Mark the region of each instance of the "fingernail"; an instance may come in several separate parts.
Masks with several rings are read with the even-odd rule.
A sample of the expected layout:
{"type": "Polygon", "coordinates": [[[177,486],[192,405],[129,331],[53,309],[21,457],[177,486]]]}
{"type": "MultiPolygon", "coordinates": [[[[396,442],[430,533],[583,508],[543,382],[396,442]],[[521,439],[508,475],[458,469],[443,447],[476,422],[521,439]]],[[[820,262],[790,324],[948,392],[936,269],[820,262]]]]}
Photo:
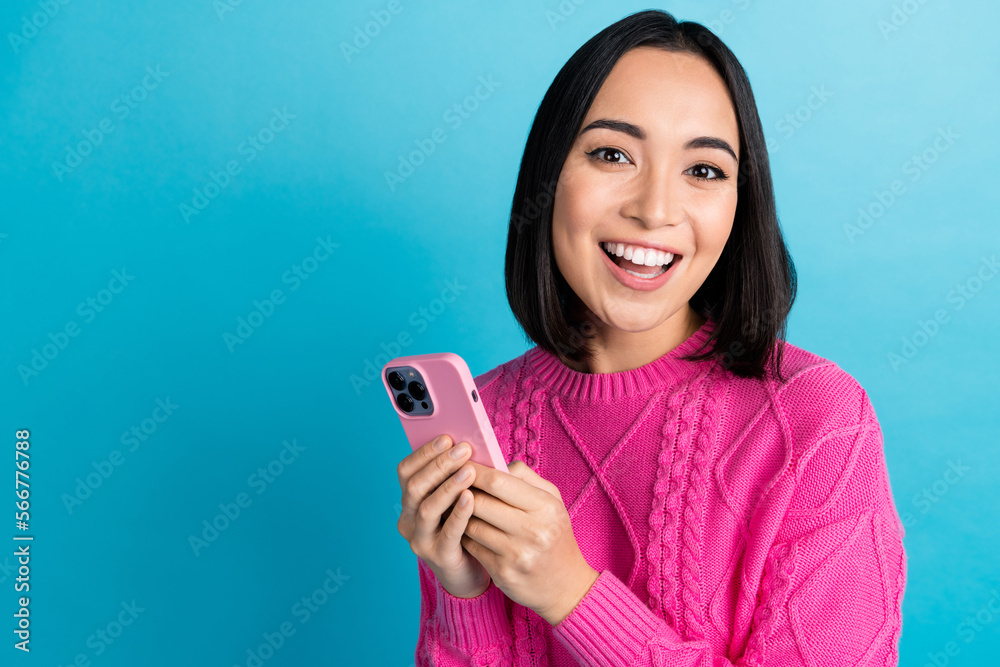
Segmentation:
{"type": "Polygon", "coordinates": [[[458,473],[457,478],[458,481],[465,481],[471,475],[471,471],[467,466],[458,473]]]}
{"type": "Polygon", "coordinates": [[[459,446],[450,452],[450,457],[454,459],[458,459],[462,457],[467,454],[469,450],[468,446],[463,443],[459,446]]]}
{"type": "Polygon", "coordinates": [[[446,447],[446,436],[442,435],[437,438],[434,442],[432,446],[434,450],[439,452],[443,451],[446,447]]]}

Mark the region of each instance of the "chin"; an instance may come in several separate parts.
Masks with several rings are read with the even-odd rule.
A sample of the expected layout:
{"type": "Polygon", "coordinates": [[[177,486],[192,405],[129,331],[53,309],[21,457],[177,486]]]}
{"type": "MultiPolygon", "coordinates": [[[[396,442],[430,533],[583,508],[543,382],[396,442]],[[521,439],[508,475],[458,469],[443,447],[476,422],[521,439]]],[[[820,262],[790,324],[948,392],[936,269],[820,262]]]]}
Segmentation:
{"type": "Polygon", "coordinates": [[[637,333],[648,331],[657,327],[666,319],[666,313],[658,309],[654,310],[649,308],[639,308],[632,312],[622,312],[613,314],[607,319],[601,318],[606,325],[624,332],[637,333]]]}

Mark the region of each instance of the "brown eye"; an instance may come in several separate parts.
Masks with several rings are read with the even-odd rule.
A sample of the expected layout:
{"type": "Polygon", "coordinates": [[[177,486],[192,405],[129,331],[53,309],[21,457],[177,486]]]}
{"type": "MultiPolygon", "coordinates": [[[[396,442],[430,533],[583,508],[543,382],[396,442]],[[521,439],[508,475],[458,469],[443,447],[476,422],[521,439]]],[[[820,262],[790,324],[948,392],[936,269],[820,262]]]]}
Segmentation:
{"type": "Polygon", "coordinates": [[[689,170],[698,180],[724,180],[728,177],[721,169],[707,164],[700,164],[693,167],[689,170]],[[712,176],[707,175],[712,173],[712,176]]]}
{"type": "Polygon", "coordinates": [[[602,147],[585,154],[597,161],[609,164],[628,164],[623,152],[618,149],[607,147],[602,147]],[[601,152],[614,157],[616,159],[610,160],[600,157],[601,152]],[[625,162],[621,162],[616,158],[625,158],[625,162]]]}

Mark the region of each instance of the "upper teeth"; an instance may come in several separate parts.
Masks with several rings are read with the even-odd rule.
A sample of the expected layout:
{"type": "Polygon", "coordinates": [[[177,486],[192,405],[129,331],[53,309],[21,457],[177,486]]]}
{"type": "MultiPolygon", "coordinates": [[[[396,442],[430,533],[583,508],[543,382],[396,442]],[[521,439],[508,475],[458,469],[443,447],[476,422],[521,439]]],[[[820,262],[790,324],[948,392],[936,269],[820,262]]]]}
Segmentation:
{"type": "Polygon", "coordinates": [[[662,251],[656,249],[639,246],[620,243],[604,242],[601,244],[604,249],[612,254],[626,259],[640,265],[651,266],[659,266],[669,264],[675,256],[671,253],[662,251]]]}

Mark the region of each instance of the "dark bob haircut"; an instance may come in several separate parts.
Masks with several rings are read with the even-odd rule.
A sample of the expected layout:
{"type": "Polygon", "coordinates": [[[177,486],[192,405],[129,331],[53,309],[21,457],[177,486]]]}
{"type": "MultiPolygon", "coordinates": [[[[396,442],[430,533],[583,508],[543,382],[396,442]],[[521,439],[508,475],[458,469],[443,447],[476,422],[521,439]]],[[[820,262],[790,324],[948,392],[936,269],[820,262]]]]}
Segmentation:
{"type": "Polygon", "coordinates": [[[552,353],[581,363],[592,358],[588,340],[593,337],[589,321],[577,316],[580,301],[556,267],[552,250],[551,229],[555,190],[562,167],[598,91],[618,60],[633,47],[648,46],[701,56],[719,72],[734,103],[740,142],[740,158],[737,180],[738,201],[732,231],[716,265],[688,303],[695,312],[717,325],[700,353],[681,357],[691,361],[714,358],[738,376],[760,378],[769,373],[768,363],[772,361],[774,374],[781,379],[781,358],[788,314],[796,295],[796,273],[778,223],[765,140],[748,77],[733,53],[707,28],[696,22],[677,22],[671,14],[656,9],[636,12],[601,31],[578,49],[558,73],[542,100],[527,139],[513,197],[505,261],[505,285],[511,310],[531,341],[552,353]]]}

